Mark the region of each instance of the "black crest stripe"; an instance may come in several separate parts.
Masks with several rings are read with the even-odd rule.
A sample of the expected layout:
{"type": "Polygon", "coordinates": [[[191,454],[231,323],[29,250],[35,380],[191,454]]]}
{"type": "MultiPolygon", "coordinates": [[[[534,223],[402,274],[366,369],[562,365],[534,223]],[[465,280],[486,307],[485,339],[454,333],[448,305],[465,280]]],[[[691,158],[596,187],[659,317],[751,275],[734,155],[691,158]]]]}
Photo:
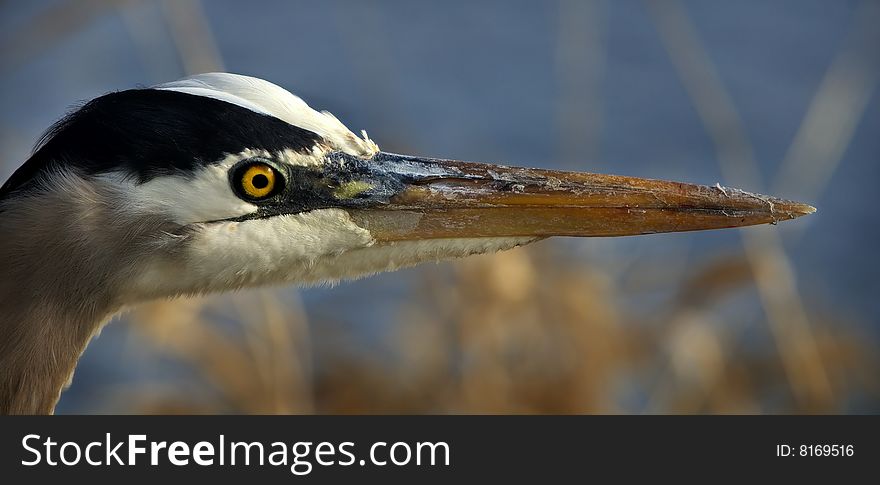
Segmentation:
{"type": "Polygon", "coordinates": [[[249,148],[275,152],[286,149],[306,153],[323,140],[315,133],[289,124],[277,118],[217,99],[166,90],[136,89],[108,94],[90,101],[55,124],[43,135],[34,153],[6,182],[0,190],[0,200],[12,192],[26,187],[52,166],[69,167],[81,173],[94,174],[118,171],[129,174],[139,182],[145,182],[158,175],[190,172],[218,160],[226,153],[237,153],[249,148]]]}

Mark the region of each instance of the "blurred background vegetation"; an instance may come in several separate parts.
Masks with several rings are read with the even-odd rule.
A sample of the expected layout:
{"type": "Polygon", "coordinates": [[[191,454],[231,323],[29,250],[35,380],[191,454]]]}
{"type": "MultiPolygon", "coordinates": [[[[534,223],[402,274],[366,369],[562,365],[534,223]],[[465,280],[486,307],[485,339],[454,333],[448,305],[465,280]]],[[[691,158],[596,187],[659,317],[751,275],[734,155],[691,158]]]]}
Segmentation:
{"type": "Polygon", "coordinates": [[[880,96],[880,2],[872,1],[452,1],[434,2],[163,0],[0,1],[0,178],[5,179],[28,155],[40,132],[76,103],[110,91],[166,81],[197,72],[224,70],[266,78],[305,98],[313,107],[330,110],[355,131],[365,128],[386,151],[730,185],[808,202],[820,208],[817,214],[781,225],[742,230],[615,239],[552,240],[504,253],[422,267],[325,288],[281,288],[144,305],[117,319],[88,347],[58,413],[827,413],[880,412],[878,264],[877,183],[880,178],[880,96]]]}

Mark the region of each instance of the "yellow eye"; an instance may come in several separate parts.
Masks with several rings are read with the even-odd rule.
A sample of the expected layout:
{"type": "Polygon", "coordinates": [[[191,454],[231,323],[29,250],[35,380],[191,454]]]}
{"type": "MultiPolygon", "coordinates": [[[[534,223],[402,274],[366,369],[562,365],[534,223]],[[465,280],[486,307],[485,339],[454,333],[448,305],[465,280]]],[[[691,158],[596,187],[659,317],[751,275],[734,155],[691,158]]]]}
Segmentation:
{"type": "Polygon", "coordinates": [[[274,169],[268,165],[261,163],[254,163],[239,171],[239,185],[243,194],[250,198],[257,199],[261,199],[269,196],[275,193],[276,185],[276,173],[274,169]]]}

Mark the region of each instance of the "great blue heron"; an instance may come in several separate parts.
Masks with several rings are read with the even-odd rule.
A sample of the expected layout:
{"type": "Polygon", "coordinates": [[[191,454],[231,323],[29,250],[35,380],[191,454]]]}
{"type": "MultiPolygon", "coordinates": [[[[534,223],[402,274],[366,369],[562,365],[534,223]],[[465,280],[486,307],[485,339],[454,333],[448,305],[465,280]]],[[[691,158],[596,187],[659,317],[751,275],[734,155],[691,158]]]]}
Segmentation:
{"type": "Polygon", "coordinates": [[[725,188],[616,176],[529,169],[383,153],[365,132],[359,138],[328,112],[315,111],[299,98],[266,80],[213,72],[149,88],[116,92],[94,99],[58,122],[42,137],[34,153],[0,188],[0,413],[51,413],[88,341],[110,317],[126,306],[153,299],[208,293],[276,283],[310,283],[352,278],[420,263],[508,249],[551,236],[613,236],[732,227],[775,222],[815,211],[807,205],[725,188]]]}

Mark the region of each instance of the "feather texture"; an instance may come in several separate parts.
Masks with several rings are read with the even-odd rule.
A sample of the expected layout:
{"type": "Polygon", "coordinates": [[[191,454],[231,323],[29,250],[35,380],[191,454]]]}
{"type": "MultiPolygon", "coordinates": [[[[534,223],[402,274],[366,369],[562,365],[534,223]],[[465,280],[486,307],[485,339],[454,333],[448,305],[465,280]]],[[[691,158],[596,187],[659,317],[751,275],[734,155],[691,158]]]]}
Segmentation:
{"type": "Polygon", "coordinates": [[[364,134],[363,138],[358,137],[328,111],[315,111],[303,100],[277,85],[261,79],[237,74],[215,72],[201,74],[154,86],[153,89],[178,91],[189,94],[208,97],[231,103],[261,113],[273,116],[290,124],[316,133],[335,149],[360,157],[370,157],[379,151],[378,146],[364,134]]]}

